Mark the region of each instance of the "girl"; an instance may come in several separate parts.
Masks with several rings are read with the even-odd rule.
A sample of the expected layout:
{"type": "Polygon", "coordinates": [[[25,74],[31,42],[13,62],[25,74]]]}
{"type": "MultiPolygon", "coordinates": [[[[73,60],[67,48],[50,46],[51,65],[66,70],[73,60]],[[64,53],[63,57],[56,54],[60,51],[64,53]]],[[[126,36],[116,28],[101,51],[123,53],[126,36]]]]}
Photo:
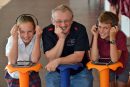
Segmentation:
{"type": "MultiPolygon", "coordinates": [[[[19,61],[30,61],[34,63],[37,63],[39,61],[41,53],[40,48],[40,44],[42,31],[39,26],[35,25],[35,23],[32,17],[33,16],[27,15],[22,15],[17,18],[17,22],[13,27],[10,32],[11,34],[11,35],[8,39],[8,41],[6,47],[6,55],[8,59],[8,64],[16,64],[18,60],[19,61]]],[[[6,81],[7,81],[8,87],[19,87],[19,77],[18,72],[9,73],[7,70],[5,77],[6,81]]],[[[30,76],[29,82],[30,80],[29,84],[29,87],[41,87],[41,81],[38,73],[33,71],[34,72],[30,72],[29,78],[30,76]]]]}

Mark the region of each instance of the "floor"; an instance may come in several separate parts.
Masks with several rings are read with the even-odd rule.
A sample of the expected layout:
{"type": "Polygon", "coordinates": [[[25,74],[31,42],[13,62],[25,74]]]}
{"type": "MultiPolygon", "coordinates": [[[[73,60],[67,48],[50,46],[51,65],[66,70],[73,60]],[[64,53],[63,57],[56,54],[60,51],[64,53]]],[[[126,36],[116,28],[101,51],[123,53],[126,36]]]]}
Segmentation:
{"type": "MultiPolygon", "coordinates": [[[[7,87],[7,86],[4,79],[4,69],[7,64],[7,59],[5,56],[5,46],[7,42],[7,38],[8,38],[10,34],[10,30],[13,25],[15,24],[16,18],[18,15],[26,13],[32,14],[36,16],[39,21],[39,24],[42,28],[49,24],[51,22],[50,17],[51,19],[51,10],[57,6],[57,5],[64,4],[68,5],[73,10],[74,14],[74,20],[75,20],[85,25],[87,29],[87,32],[89,36],[89,40],[91,38],[90,29],[93,24],[95,24],[96,20],[96,19],[98,15],[103,9],[103,1],[105,0],[32,0],[0,0],[0,21],[1,19],[0,26],[0,52],[0,87],[7,87]]],[[[44,56],[42,53],[42,57],[40,61],[43,65],[43,69],[40,71],[40,75],[42,79],[42,87],[45,87],[44,76],[45,72],[44,67],[46,63],[46,59],[45,61],[44,56]]],[[[97,87],[97,81],[95,81],[94,87],[97,87]]]]}

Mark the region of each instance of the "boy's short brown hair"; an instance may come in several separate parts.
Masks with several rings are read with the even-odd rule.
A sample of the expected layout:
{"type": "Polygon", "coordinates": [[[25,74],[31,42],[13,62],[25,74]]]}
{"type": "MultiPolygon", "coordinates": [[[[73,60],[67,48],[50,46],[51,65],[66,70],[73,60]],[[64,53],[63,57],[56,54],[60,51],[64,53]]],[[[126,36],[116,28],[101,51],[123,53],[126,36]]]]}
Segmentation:
{"type": "Polygon", "coordinates": [[[111,24],[113,26],[118,25],[118,22],[119,20],[117,15],[109,11],[104,11],[106,12],[102,12],[99,17],[98,19],[98,23],[99,22],[107,24],[111,24]]]}

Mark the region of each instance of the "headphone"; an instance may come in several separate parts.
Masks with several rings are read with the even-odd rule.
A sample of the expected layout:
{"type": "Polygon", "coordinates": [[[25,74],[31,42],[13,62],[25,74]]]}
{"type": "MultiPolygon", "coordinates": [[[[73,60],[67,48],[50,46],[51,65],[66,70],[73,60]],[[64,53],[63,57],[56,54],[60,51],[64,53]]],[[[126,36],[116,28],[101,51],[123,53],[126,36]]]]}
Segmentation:
{"type": "Polygon", "coordinates": [[[16,25],[17,23],[19,18],[26,16],[28,16],[32,18],[36,26],[37,24],[38,26],[38,21],[36,17],[34,15],[30,14],[21,14],[23,15],[19,15],[16,19],[16,25]]]}

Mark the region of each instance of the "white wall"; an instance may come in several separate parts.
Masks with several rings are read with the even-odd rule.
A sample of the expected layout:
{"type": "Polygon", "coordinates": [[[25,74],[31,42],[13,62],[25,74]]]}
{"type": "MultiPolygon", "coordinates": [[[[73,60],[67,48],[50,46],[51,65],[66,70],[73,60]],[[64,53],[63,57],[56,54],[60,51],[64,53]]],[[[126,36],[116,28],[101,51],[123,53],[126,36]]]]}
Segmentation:
{"type": "MultiPolygon", "coordinates": [[[[130,18],[127,17],[123,15],[119,16],[121,17],[119,23],[120,21],[121,30],[126,34],[127,38],[127,44],[130,45],[130,18]]],[[[104,3],[105,5],[104,10],[106,11],[110,11],[111,10],[110,3],[109,4],[108,0],[105,0],[104,3]]]]}
{"type": "Polygon", "coordinates": [[[123,15],[121,15],[121,29],[126,35],[126,36],[130,38],[130,18],[127,17],[123,15]]]}
{"type": "Polygon", "coordinates": [[[104,3],[104,10],[106,11],[110,11],[110,3],[107,1],[109,0],[105,0],[104,3]]]}

